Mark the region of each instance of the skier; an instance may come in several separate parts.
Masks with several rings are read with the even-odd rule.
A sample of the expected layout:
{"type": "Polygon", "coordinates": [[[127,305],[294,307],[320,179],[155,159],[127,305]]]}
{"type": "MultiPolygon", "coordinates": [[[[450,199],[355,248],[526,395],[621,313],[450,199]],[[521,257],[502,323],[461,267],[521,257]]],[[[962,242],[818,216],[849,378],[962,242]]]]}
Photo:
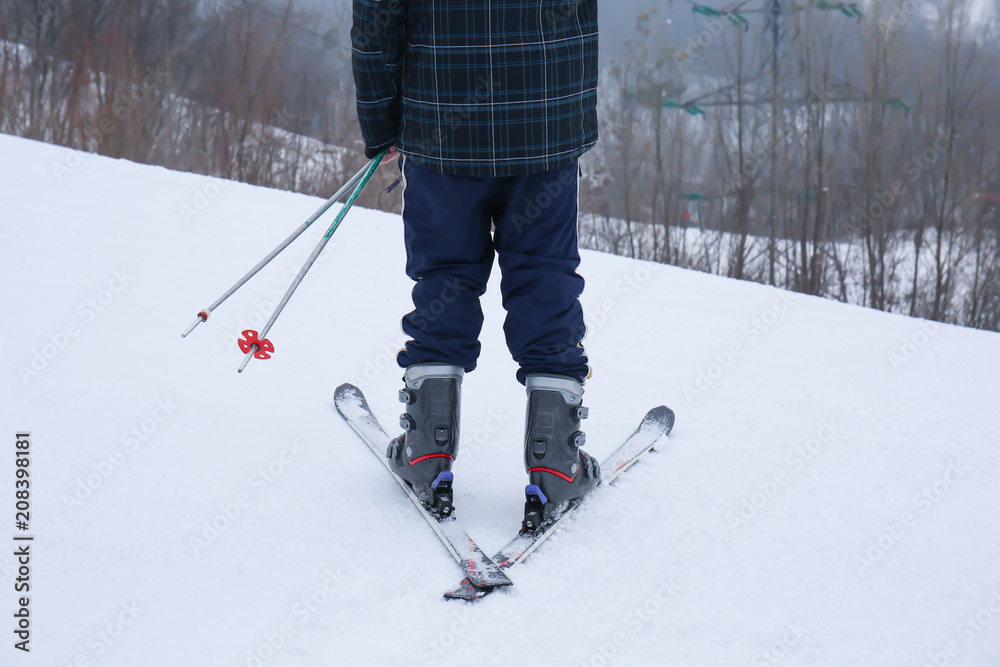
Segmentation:
{"type": "Polygon", "coordinates": [[[447,480],[459,445],[460,398],[463,375],[476,367],[483,316],[479,299],[485,291],[496,253],[499,262],[507,344],[527,393],[523,462],[546,521],[599,484],[600,464],[582,450],[583,385],[590,368],[581,341],[586,330],[579,298],[585,281],[577,272],[580,259],[577,234],[578,158],[597,142],[597,0],[542,0],[536,4],[503,0],[469,0],[460,4],[426,0],[354,0],[353,67],[359,120],[368,158],[388,148],[387,160],[398,160],[403,178],[403,217],[407,275],[415,282],[412,292],[414,310],[403,317],[402,328],[410,338],[396,359],[404,371],[402,434],[390,443],[387,454],[393,468],[428,504],[439,482],[447,480]]]}

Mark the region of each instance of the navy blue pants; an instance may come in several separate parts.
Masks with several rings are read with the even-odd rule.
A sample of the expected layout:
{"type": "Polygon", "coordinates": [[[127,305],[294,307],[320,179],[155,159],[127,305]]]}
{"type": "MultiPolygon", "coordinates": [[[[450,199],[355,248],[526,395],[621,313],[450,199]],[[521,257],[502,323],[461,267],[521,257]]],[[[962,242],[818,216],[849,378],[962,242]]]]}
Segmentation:
{"type": "Polygon", "coordinates": [[[516,377],[522,384],[527,373],[563,374],[583,381],[589,373],[587,358],[580,343],[586,331],[579,299],[585,282],[576,271],[580,262],[577,227],[578,161],[542,174],[502,177],[474,177],[447,175],[404,158],[403,217],[407,257],[406,274],[416,282],[412,292],[414,310],[402,319],[402,330],[411,338],[396,359],[401,367],[428,362],[450,363],[473,371],[482,347],[478,341],[484,319],[479,298],[485,292],[496,252],[502,274],[501,288],[506,317],[504,328],[508,348],[520,368],[516,377]]]}

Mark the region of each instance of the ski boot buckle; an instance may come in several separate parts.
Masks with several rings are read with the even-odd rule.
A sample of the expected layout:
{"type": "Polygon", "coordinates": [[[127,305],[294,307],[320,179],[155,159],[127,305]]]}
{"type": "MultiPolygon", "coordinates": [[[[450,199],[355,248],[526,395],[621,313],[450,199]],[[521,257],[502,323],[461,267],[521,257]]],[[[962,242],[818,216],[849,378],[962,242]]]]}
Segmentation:
{"type": "Polygon", "coordinates": [[[440,520],[450,517],[454,511],[453,500],[453,473],[450,471],[441,471],[431,484],[432,496],[432,502],[429,511],[440,520]]]}
{"type": "Polygon", "coordinates": [[[526,499],[524,513],[524,517],[520,533],[523,534],[534,534],[539,530],[544,521],[544,506],[549,500],[539,486],[535,485],[527,485],[525,489],[526,499]]]}

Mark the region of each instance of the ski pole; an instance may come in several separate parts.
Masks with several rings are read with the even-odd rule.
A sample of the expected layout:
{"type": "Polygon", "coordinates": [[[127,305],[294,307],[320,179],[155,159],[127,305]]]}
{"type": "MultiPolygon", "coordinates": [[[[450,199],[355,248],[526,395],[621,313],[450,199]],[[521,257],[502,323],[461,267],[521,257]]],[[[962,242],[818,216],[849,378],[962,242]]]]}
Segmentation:
{"type": "Polygon", "coordinates": [[[270,253],[265,257],[235,284],[231,287],[211,305],[198,313],[195,321],[182,333],[182,337],[186,337],[201,323],[207,320],[212,312],[231,295],[235,292],[297,238],[361,179],[374,160],[368,163],[345,183],[339,190],[318,209],[298,228],[270,253]]]}
{"type": "Polygon", "coordinates": [[[242,332],[244,337],[238,341],[239,347],[246,355],[238,370],[242,372],[252,358],[268,359],[274,351],[274,345],[265,337],[296,289],[361,193],[379,167],[388,150],[382,151],[365,166],[364,173],[350,196],[338,213],[332,224],[300,270],[268,321],[259,333],[249,329],[242,332]]]}

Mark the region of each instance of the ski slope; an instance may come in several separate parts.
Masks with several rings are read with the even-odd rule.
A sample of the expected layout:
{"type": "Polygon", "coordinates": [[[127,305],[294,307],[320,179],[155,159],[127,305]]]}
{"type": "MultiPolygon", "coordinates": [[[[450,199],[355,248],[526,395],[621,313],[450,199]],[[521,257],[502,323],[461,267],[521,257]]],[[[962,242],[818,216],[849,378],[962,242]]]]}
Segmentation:
{"type": "MultiPolygon", "coordinates": [[[[409,295],[399,217],[368,210],[353,210],[270,333],[277,353],[239,373],[238,332],[261,325],[322,233],[313,229],[184,340],[179,335],[194,317],[319,206],[317,199],[94,156],[0,135],[0,265],[4,380],[0,420],[7,455],[0,469],[4,546],[0,552],[0,609],[4,619],[1,665],[154,667],[494,665],[847,666],[1000,665],[1000,452],[996,418],[1000,386],[1000,335],[890,315],[750,284],[586,251],[582,263],[593,375],[587,385],[588,449],[600,458],[610,452],[653,404],[671,405],[678,421],[668,443],[591,499],[558,537],[510,572],[515,588],[471,606],[441,599],[461,573],[382,468],[331,407],[333,389],[345,380],[361,385],[386,428],[396,425],[400,371],[393,363],[409,295]],[[24,429],[31,432],[31,653],[14,650],[13,441],[24,429]]],[[[480,367],[464,381],[462,450],[456,467],[456,510],[469,532],[492,554],[520,525],[525,479],[520,455],[524,397],[502,338],[502,310],[496,286],[484,298],[486,321],[480,367]]]]}

